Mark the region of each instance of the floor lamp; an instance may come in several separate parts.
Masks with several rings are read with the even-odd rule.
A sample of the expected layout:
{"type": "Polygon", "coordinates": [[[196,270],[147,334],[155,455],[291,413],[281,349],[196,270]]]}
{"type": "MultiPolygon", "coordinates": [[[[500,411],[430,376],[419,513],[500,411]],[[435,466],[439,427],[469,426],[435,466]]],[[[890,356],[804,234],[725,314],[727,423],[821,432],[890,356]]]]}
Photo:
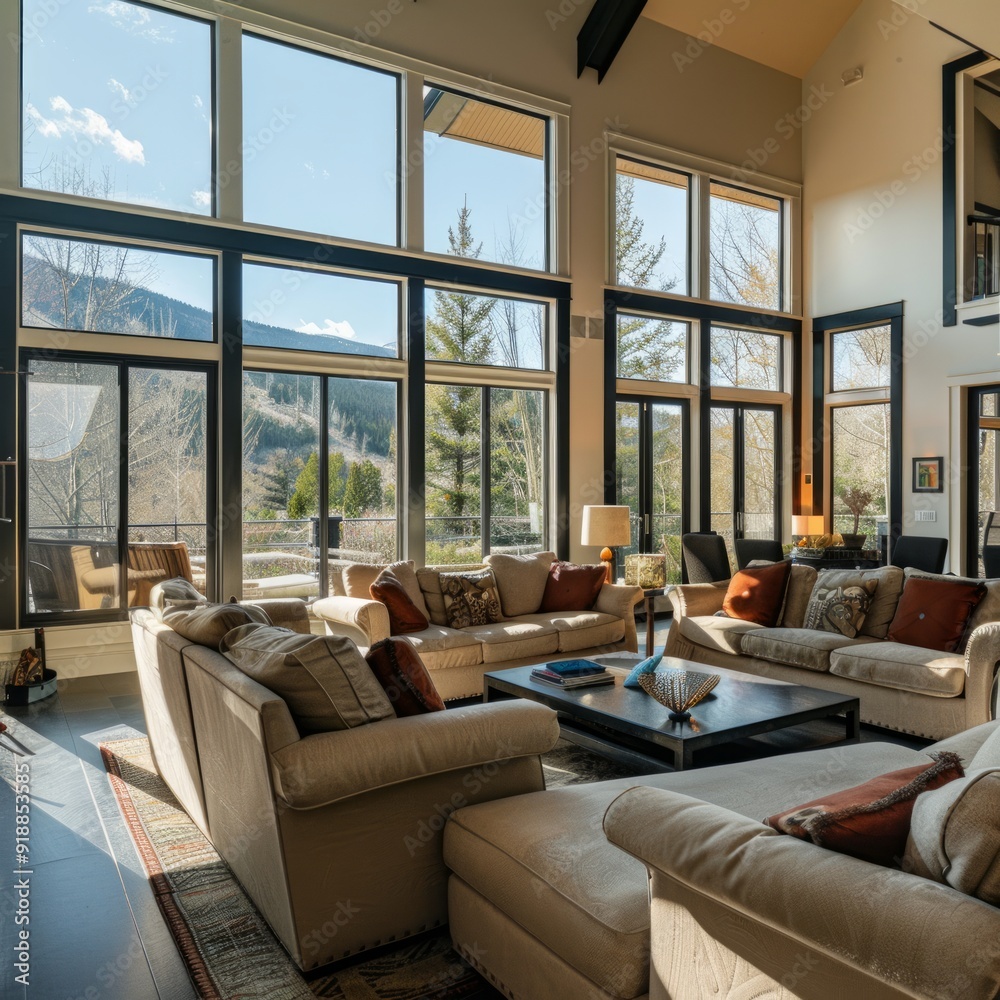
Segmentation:
{"type": "Polygon", "coordinates": [[[614,583],[614,558],[613,547],[631,545],[630,525],[631,521],[631,512],[629,506],[602,506],[592,505],[583,507],[583,516],[581,544],[587,546],[603,546],[600,557],[606,568],[606,582],[614,583]]]}

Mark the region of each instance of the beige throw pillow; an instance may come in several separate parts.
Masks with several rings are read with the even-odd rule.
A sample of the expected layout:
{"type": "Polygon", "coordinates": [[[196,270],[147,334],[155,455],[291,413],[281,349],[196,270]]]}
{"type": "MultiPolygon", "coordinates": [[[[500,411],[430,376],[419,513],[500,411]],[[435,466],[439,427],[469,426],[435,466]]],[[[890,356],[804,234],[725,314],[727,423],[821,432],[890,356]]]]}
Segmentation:
{"type": "Polygon", "coordinates": [[[313,636],[261,625],[245,625],[227,633],[220,650],[243,672],[284,699],[299,730],[303,734],[347,729],[396,716],[383,689],[353,642],[342,636],[313,636]]]}
{"type": "Polygon", "coordinates": [[[492,552],[485,560],[495,576],[502,612],[507,618],[536,613],[540,607],[551,565],[555,558],[555,552],[542,552],[525,555],[516,555],[492,552]]]}
{"type": "Polygon", "coordinates": [[[270,619],[264,611],[251,605],[227,604],[207,604],[167,607],[164,611],[161,620],[178,634],[192,642],[218,650],[224,637],[232,630],[249,623],[271,625],[270,619]]]}
{"type": "Polygon", "coordinates": [[[903,862],[903,869],[941,883],[993,905],[1000,905],[1000,769],[972,770],[964,777],[921,795],[916,800],[912,814],[910,833],[903,862]]]}

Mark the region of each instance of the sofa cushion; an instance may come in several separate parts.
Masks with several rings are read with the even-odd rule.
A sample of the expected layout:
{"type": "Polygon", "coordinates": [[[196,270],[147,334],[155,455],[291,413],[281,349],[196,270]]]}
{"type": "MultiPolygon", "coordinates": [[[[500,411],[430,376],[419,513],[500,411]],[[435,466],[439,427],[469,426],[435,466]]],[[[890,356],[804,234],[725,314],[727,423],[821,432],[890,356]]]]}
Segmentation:
{"type": "Polygon", "coordinates": [[[428,670],[473,666],[482,663],[482,644],[478,638],[463,631],[432,624],[422,632],[409,634],[399,637],[414,649],[428,670]]]}
{"type": "Polygon", "coordinates": [[[909,839],[904,857],[904,870],[946,884],[959,891],[976,897],[995,906],[1000,905],[1000,769],[984,769],[971,772],[939,789],[922,794],[914,805],[909,839]]]}
{"type": "Polygon", "coordinates": [[[817,570],[811,566],[799,563],[792,563],[785,595],[785,600],[779,621],[780,626],[791,628],[803,628],[806,611],[817,576],[817,570]]]}
{"type": "Polygon", "coordinates": [[[836,582],[836,574],[848,575],[866,580],[875,579],[877,583],[873,599],[859,634],[880,639],[886,638],[889,626],[895,614],[904,583],[904,574],[901,568],[892,566],[858,570],[825,570],[822,575],[832,582],[836,582]]]}
{"type": "Polygon", "coordinates": [[[985,595],[985,586],[978,581],[968,583],[912,577],[907,580],[887,637],[890,641],[953,653],[959,649],[972,613],[985,595]]]}
{"type": "Polygon", "coordinates": [[[346,729],[395,716],[391,703],[354,643],[343,636],[313,636],[262,625],[245,625],[228,632],[219,650],[244,673],[284,699],[299,731],[304,734],[346,729]]]}
{"type": "Polygon", "coordinates": [[[594,611],[580,611],[559,613],[540,613],[521,617],[519,621],[554,626],[558,633],[558,652],[572,652],[599,646],[610,645],[621,641],[625,634],[625,622],[617,616],[594,611]]]}
{"type": "Polygon", "coordinates": [[[822,796],[804,804],[771,816],[765,822],[776,831],[810,841],[820,846],[886,866],[898,865],[905,851],[914,804],[921,793],[942,787],[964,775],[959,756],[943,751],[932,764],[923,764],[881,775],[855,787],[822,796]]]}
{"type": "Polygon", "coordinates": [[[729,617],[751,622],[766,627],[772,627],[777,624],[783,604],[791,566],[789,562],[782,561],[768,566],[738,571],[731,579],[723,603],[723,609],[729,617]]]}
{"type": "Polygon", "coordinates": [[[503,620],[495,578],[489,568],[468,572],[441,572],[439,578],[442,597],[449,628],[459,629],[474,625],[488,624],[503,620]]]}
{"type": "Polygon", "coordinates": [[[535,621],[512,620],[503,622],[468,627],[462,630],[466,634],[473,636],[482,643],[482,663],[489,664],[529,657],[540,657],[557,652],[559,645],[558,630],[554,624],[535,621]]]}
{"type": "Polygon", "coordinates": [[[743,654],[767,661],[824,673],[830,670],[832,651],[847,646],[866,645],[875,641],[869,638],[860,638],[851,639],[836,633],[823,632],[810,629],[777,628],[745,633],[741,638],[741,650],[743,654]]]}
{"type": "Polygon", "coordinates": [[[678,622],[680,634],[693,643],[701,647],[725,653],[740,655],[742,637],[749,632],[765,629],[764,627],[753,622],[718,616],[681,617],[678,622]]]}
{"type": "Polygon", "coordinates": [[[1000,621],[1000,579],[983,579],[955,576],[947,574],[934,574],[913,568],[907,568],[904,573],[907,580],[914,577],[957,583],[976,584],[983,584],[985,591],[983,598],[976,607],[968,623],[967,630],[960,643],[957,651],[963,652],[970,633],[981,625],[991,622],[1000,621]]]}
{"type": "Polygon", "coordinates": [[[541,602],[537,611],[542,613],[587,610],[592,608],[601,590],[606,578],[607,570],[603,564],[581,565],[555,560],[550,566],[541,602]]]}
{"type": "Polygon", "coordinates": [[[849,638],[855,638],[862,627],[872,603],[878,581],[854,576],[832,587],[823,579],[818,580],[811,595],[804,624],[805,628],[841,634],[849,638]]]}
{"type": "Polygon", "coordinates": [[[938,697],[959,697],[964,691],[966,676],[963,656],[893,642],[881,642],[868,648],[841,648],[833,652],[830,658],[830,673],[866,683],[938,697]]]}
{"type": "Polygon", "coordinates": [[[205,604],[169,607],[163,611],[162,621],[179,635],[194,643],[218,650],[226,634],[237,627],[253,623],[271,625],[270,620],[265,612],[251,605],[229,604],[205,604]]]}
{"type": "Polygon", "coordinates": [[[371,645],[365,657],[366,662],[388,697],[397,716],[402,717],[446,710],[445,706],[427,671],[413,647],[401,640],[391,637],[371,645]]]}
{"type": "Polygon", "coordinates": [[[539,611],[549,574],[549,569],[556,556],[552,551],[524,555],[492,553],[486,557],[485,562],[492,570],[496,579],[503,614],[508,618],[539,611]]]}
{"type": "Polygon", "coordinates": [[[372,584],[370,590],[371,598],[384,604],[387,610],[389,619],[390,634],[396,635],[419,631],[428,627],[429,622],[426,616],[413,601],[402,583],[391,569],[383,570],[372,584]]]}

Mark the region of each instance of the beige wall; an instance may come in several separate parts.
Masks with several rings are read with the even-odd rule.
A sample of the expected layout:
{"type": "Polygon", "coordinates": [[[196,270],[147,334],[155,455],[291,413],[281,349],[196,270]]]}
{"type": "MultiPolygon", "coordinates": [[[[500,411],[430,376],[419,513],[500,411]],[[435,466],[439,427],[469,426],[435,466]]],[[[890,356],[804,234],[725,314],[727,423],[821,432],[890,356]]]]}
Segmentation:
{"type": "Polygon", "coordinates": [[[803,136],[805,283],[808,314],[818,316],[900,300],[905,302],[904,425],[904,532],[950,536],[953,556],[961,538],[961,480],[953,466],[959,461],[960,423],[949,381],[977,381],[976,374],[998,369],[997,327],[941,327],[942,277],[942,159],[941,66],[969,52],[968,47],[934,29],[928,22],[885,0],[866,0],[803,81],[804,88],[825,84],[838,93],[805,127],[803,136]],[[914,496],[910,491],[910,457],[917,455],[944,455],[953,463],[943,494],[914,496]],[[853,66],[864,66],[864,81],[847,89],[840,84],[840,73],[853,66]],[[913,523],[913,512],[917,507],[936,511],[938,521],[913,523]]]}
{"type": "MultiPolygon", "coordinates": [[[[770,138],[773,142],[763,170],[787,180],[801,181],[800,130],[775,128],[777,122],[800,106],[800,81],[720,49],[689,41],[679,33],[644,18],[636,25],[602,85],[592,70],[576,77],[576,37],[592,4],[587,0],[436,0],[414,3],[404,0],[347,0],[321,5],[312,0],[245,0],[244,7],[369,42],[385,49],[571,105],[570,144],[572,159],[571,196],[571,268],[574,314],[601,315],[606,272],[606,172],[602,140],[605,129],[740,165],[770,138]],[[372,15],[372,10],[391,15],[383,28],[372,15]]],[[[600,341],[574,339],[572,359],[571,501],[575,512],[584,503],[601,502],[603,358],[600,341]]],[[[570,531],[574,558],[596,559],[597,550],[579,547],[579,515],[574,513],[570,531]]]]}

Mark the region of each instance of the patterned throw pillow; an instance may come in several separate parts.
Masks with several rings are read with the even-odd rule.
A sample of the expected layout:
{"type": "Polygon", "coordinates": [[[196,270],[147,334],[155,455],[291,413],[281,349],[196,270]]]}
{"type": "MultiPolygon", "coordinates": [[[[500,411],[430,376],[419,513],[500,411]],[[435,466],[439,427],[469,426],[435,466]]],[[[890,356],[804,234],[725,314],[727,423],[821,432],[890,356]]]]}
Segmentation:
{"type": "Polygon", "coordinates": [[[502,621],[498,591],[495,579],[490,569],[462,573],[440,572],[440,584],[448,625],[453,628],[462,628],[475,625],[483,625],[502,621]]]}
{"type": "Polygon", "coordinates": [[[824,585],[821,575],[811,595],[804,622],[804,628],[840,634],[849,638],[855,638],[860,630],[871,606],[878,583],[875,579],[856,579],[831,588],[824,585]]]}

